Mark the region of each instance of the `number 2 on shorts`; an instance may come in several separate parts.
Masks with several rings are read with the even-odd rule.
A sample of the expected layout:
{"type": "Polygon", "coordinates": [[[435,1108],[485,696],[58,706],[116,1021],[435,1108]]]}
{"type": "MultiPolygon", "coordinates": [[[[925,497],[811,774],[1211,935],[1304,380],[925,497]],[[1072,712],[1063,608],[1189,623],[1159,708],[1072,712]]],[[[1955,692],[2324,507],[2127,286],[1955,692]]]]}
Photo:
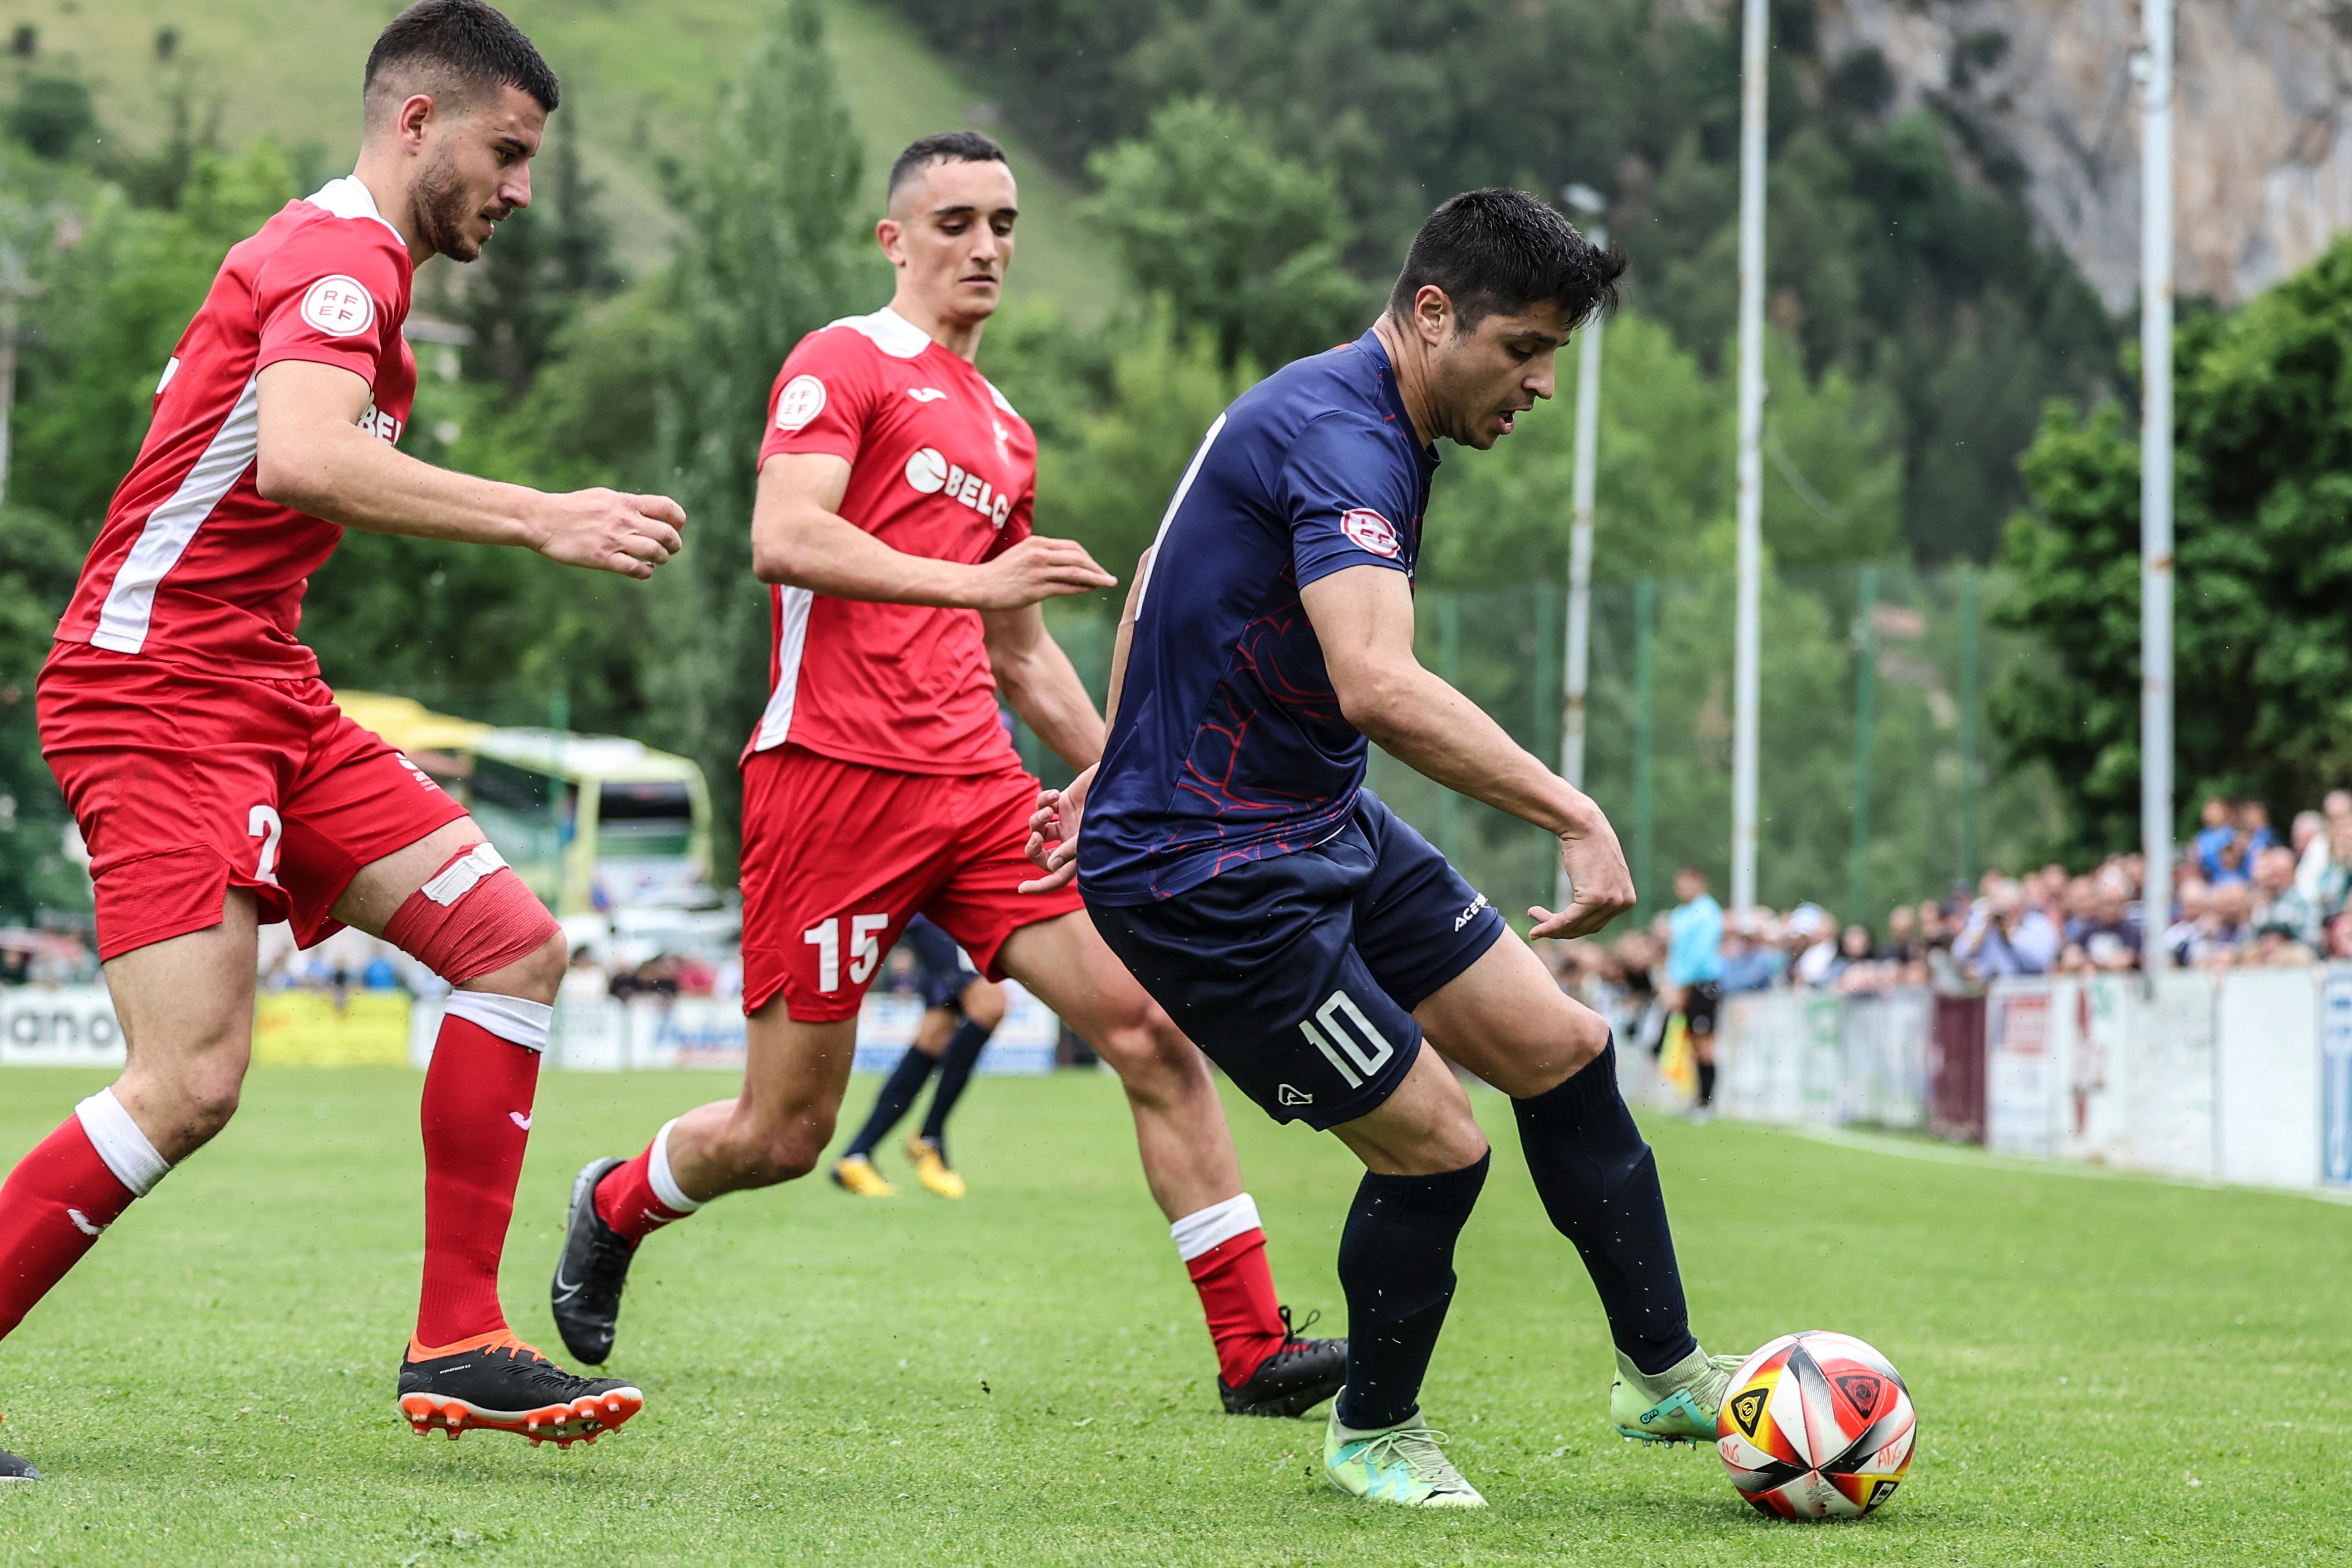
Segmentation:
{"type": "Polygon", "coordinates": [[[263,839],[257,857],[255,875],[259,881],[273,886],[278,885],[276,869],[283,829],[279,814],[268,805],[257,805],[251,807],[248,818],[248,837],[263,839]]]}
{"type": "MultiPolygon", "coordinates": [[[[849,916],[850,983],[862,984],[871,976],[881,957],[877,936],[888,927],[891,918],[882,913],[849,916]]],[[[842,942],[839,919],[828,919],[803,932],[803,943],[818,948],[819,990],[826,994],[840,989],[842,942]]]]}

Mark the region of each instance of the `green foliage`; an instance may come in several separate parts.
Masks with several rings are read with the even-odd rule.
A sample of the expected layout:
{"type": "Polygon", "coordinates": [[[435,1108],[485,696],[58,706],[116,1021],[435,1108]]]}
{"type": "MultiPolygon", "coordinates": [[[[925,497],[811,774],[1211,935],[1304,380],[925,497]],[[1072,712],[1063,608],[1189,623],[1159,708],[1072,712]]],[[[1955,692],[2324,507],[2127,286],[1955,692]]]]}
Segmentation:
{"type": "Polygon", "coordinates": [[[39,74],[25,79],[6,116],[7,133],[39,157],[58,161],[92,147],[98,121],[88,85],[71,76],[39,74]]]}
{"type": "MultiPolygon", "coordinates": [[[[1007,108],[1034,139],[1076,168],[1096,149],[1146,132],[1163,107],[1207,94],[1268,130],[1273,147],[1331,174],[1356,237],[1347,259],[1365,278],[1391,277],[1409,237],[1439,197],[1475,185],[1507,183],[1548,195],[1578,178],[1611,195],[1610,229],[1632,254],[1631,297],[1714,372],[1736,306],[1738,7],[1705,20],[1642,0],[1115,0],[1077,7],[1055,0],[894,0],[945,49],[977,58],[1004,81],[1007,108]]],[[[2113,374],[2114,328],[2071,266],[2036,244],[2013,187],[2014,162],[1956,101],[1886,121],[1892,74],[1873,49],[1824,58],[1808,3],[1776,5],[1767,258],[1773,319],[1801,347],[1809,380],[1833,367],[1893,408],[1886,430],[1903,448],[1902,538],[1922,559],[1984,558],[2022,493],[2014,466],[2046,397],[2089,395],[2113,374]]]]}
{"type": "MultiPolygon", "coordinates": [[[[1595,503],[1595,574],[1604,581],[1729,569],[1734,474],[1732,389],[1714,377],[1656,320],[1629,310],[1604,325],[1595,503]]],[[[1777,336],[1770,343],[1764,533],[1775,562],[1787,570],[1881,558],[1896,546],[1903,485],[1898,422],[1886,395],[1832,367],[1811,382],[1792,342],[1777,336]]],[[[1573,482],[1578,343],[1559,355],[1559,398],[1522,417],[1514,432],[1489,452],[1450,451],[1433,498],[1425,550],[1425,582],[1475,588],[1566,578],[1573,482]]]]}
{"type": "MultiPolygon", "coordinates": [[[[743,80],[722,100],[702,153],[677,195],[686,231],[667,286],[666,303],[680,331],[683,374],[662,391],[660,460],[690,519],[687,552],[656,581],[652,612],[661,651],[646,672],[646,736],[697,758],[714,781],[725,781],[766,700],[770,595],[751,574],[750,522],[767,394],[780,365],[802,336],[850,311],[874,309],[887,294],[887,281],[860,243],[862,153],[823,43],[822,8],[814,0],[790,0],[752,50],[743,80]]],[[[718,789],[731,840],[735,793],[718,789]]]]}
{"type": "Polygon", "coordinates": [[[478,262],[459,274],[439,268],[436,305],[475,333],[476,348],[466,359],[467,372],[496,381],[510,403],[525,395],[569,321],[584,304],[615,292],[625,280],[615,256],[614,234],[596,206],[600,188],[583,171],[576,135],[551,133],[542,153],[543,168],[533,205],[509,216],[478,262]]]}
{"type": "Polygon", "coordinates": [[[36,336],[21,363],[10,489],[95,532],[112,490],[134,458],[148,425],[159,376],[231,246],[248,237],[297,192],[284,158],[264,143],[234,159],[208,153],[197,157],[176,212],[136,208],[109,189],[90,195],[88,215],[59,234],[80,229],[71,245],[59,244],[47,293],[35,312],[36,336]]]}
{"type": "Polygon", "coordinates": [[[1147,296],[1165,296],[1187,328],[1208,331],[1228,364],[1245,356],[1276,366],[1357,336],[1370,310],[1370,293],[1339,265],[1349,231],[1332,174],[1273,152],[1241,113],[1205,96],[1172,101],[1153,114],[1146,135],[1094,153],[1088,165],[1101,189],[1086,210],[1112,237],[1129,277],[1147,296]]]}
{"type": "Polygon", "coordinates": [[[1124,583],[1156,533],[1174,488],[1211,423],[1257,375],[1248,361],[1227,370],[1206,331],[1181,341],[1171,311],[1155,310],[1139,334],[1123,342],[1110,363],[1111,393],[1107,406],[1080,419],[1072,438],[1041,452],[1037,510],[1038,531],[1076,539],[1124,583]]]}
{"type": "MultiPolygon", "coordinates": [[[[2192,318],[2176,338],[2176,755],[2182,805],[2212,789],[2262,795],[2283,816],[2352,779],[2352,240],[2338,241],[2315,264],[2229,317],[2192,318]]],[[[2115,406],[2084,419],[2053,405],[2024,465],[2034,507],[2011,521],[2004,551],[2021,586],[2010,620],[2044,638],[2053,657],[1992,693],[1992,719],[2017,753],[2048,760],[2065,794],[2070,845],[2083,854],[2129,847],[2138,840],[2139,468],[2136,434],[2115,406]]]]}

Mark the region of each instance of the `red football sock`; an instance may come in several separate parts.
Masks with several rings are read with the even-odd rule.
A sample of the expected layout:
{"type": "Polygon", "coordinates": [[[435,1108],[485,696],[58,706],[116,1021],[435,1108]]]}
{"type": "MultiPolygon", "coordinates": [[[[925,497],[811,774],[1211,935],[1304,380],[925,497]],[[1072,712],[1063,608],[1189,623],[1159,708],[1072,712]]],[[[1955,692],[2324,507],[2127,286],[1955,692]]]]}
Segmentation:
{"type": "Polygon", "coordinates": [[[635,1245],[653,1231],[686,1216],[702,1205],[698,1202],[677,1202],[684,1197],[668,1172],[667,1142],[675,1121],[665,1125],[644,1152],[606,1173],[593,1192],[596,1213],[609,1226],[635,1245]],[[668,1187],[668,1200],[665,1200],[662,1188],[668,1187]]]}
{"type": "Polygon", "coordinates": [[[101,1231],[129,1207],[135,1195],[104,1163],[77,1114],[24,1156],[0,1188],[0,1337],[5,1337],[89,1249],[101,1231]]]}
{"type": "Polygon", "coordinates": [[[1187,1260],[1187,1268],[1199,1294],[1219,1360],[1221,1378],[1228,1387],[1242,1384],[1280,1347],[1285,1336],[1265,1251],[1265,1237],[1262,1228],[1251,1228],[1187,1260]]]}
{"type": "Polygon", "coordinates": [[[422,1117],[425,1170],[425,1252],[415,1349],[428,1351],[507,1331],[498,1292],[499,1268],[526,1148],[541,1052],[509,1041],[452,1010],[441,1025],[423,1092],[422,1117]]]}

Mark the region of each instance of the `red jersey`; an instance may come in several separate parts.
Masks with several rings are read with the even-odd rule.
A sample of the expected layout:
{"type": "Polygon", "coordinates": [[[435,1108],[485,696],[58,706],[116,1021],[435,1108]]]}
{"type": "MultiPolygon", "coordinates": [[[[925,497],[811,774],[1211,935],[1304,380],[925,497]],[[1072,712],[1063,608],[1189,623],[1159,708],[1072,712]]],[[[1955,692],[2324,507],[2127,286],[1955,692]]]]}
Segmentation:
{"type": "Polygon", "coordinates": [[[136,461],[116,492],[57,636],[61,640],[200,665],[214,673],[266,679],[315,677],[316,657],[296,639],[306,582],[339,543],[342,529],[261,497],[256,487],[258,371],[290,359],[339,365],[367,379],[374,397],[360,425],[386,442],[396,441],[410,414],[416,367],[401,332],[412,295],[408,248],[357,178],[344,177],[287,206],[253,237],[232,248],[158,382],[152,423],[136,461]]]}
{"type": "MultiPolygon", "coordinates": [[[[773,389],[760,462],[778,453],[832,453],[852,464],[840,515],[902,553],[979,564],[1031,533],[1036,446],[1033,430],[977,369],[889,309],[842,321],[803,338],[784,363],[773,389]]],[[[797,587],[772,589],[772,696],[746,754],[789,743],[842,761],[905,773],[951,774],[1018,764],[997,710],[980,614],[971,610],[838,599],[797,587]]]]}

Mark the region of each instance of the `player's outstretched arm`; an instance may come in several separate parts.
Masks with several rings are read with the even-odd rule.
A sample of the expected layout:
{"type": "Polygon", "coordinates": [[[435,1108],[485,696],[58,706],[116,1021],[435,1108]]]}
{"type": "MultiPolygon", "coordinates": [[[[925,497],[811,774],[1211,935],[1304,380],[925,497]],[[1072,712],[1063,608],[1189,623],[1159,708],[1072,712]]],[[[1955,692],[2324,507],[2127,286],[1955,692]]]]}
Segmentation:
{"type": "Polygon", "coordinates": [[[1474,703],[1419,664],[1412,651],[1413,614],[1410,582],[1402,573],[1384,566],[1348,567],[1308,584],[1300,594],[1346,719],[1370,740],[1426,777],[1558,835],[1574,897],[1569,909],[1557,912],[1533,908],[1537,936],[1579,936],[1599,930],[1635,903],[1634,889],[1613,830],[1596,804],[1551,772],[1474,703]]]}
{"type": "Polygon", "coordinates": [[[258,374],[257,488],[265,498],[341,525],[397,535],[520,546],[569,564],[646,578],[677,552],[686,516],[671,499],[595,489],[556,495],[453,472],[409,457],[358,426],[373,399],[366,379],[338,366],[304,361],[279,361],[258,374]]]}
{"type": "Polygon", "coordinates": [[[848,460],[828,453],[788,452],[772,455],[761,466],[752,526],[753,572],[763,582],[803,588],[838,598],[993,611],[1019,611],[1049,598],[1092,592],[1117,583],[1072,541],[1031,537],[977,565],[899,552],[838,514],[852,470],[848,460]]]}
{"type": "Polygon", "coordinates": [[[1041,609],[1034,605],[1018,610],[982,612],[984,643],[997,685],[1013,708],[1045,744],[1075,770],[1089,768],[1100,760],[1106,727],[1068,658],[1046,627],[1041,609]]]}

